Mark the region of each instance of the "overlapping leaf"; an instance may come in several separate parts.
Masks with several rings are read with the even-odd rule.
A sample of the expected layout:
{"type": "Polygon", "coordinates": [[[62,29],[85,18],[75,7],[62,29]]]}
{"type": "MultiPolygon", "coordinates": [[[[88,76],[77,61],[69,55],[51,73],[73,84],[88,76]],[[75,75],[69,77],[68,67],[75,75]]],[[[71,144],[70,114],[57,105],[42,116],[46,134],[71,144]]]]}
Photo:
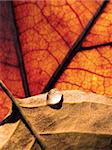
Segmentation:
{"type": "MultiPolygon", "coordinates": [[[[39,134],[39,138],[41,139],[45,146],[45,150],[58,149],[76,149],[91,150],[89,149],[96,150],[96,149],[103,150],[110,150],[112,145],[111,144],[112,136],[111,138],[112,132],[112,127],[111,129],[112,123],[111,117],[112,111],[112,99],[104,96],[98,95],[92,93],[77,91],[62,91],[63,95],[63,104],[62,108],[58,110],[50,108],[46,103],[47,93],[29,98],[21,99],[17,99],[18,107],[21,106],[21,111],[24,115],[27,121],[29,122],[31,129],[35,131],[35,134],[39,134]]],[[[3,141],[0,148],[4,150],[8,148],[12,149],[14,148],[19,149],[23,149],[23,148],[28,150],[33,149],[39,149],[38,144],[36,145],[35,139],[30,133],[21,120],[17,121],[19,122],[13,123],[8,123],[0,127],[0,134],[1,138],[0,143],[4,138],[4,143],[3,141]]]]}
{"type": "MultiPolygon", "coordinates": [[[[27,150],[31,150],[31,149],[35,144],[35,138],[31,135],[29,131],[25,126],[21,120],[19,120],[15,123],[8,123],[2,126],[0,126],[0,149],[4,150],[9,149],[7,150],[17,149],[21,150],[23,149],[27,150]]],[[[35,148],[39,149],[38,143],[37,145],[38,147],[35,148]]]]}
{"type": "Polygon", "coordinates": [[[0,122],[7,117],[8,114],[11,113],[12,109],[12,102],[11,102],[9,97],[6,97],[8,96],[4,93],[6,92],[3,92],[3,91],[0,86],[0,122]]]}
{"type": "MultiPolygon", "coordinates": [[[[43,91],[44,88],[66,55],[80,35],[83,34],[88,23],[92,18],[95,14],[102,3],[102,1],[90,1],[86,2],[86,4],[82,1],[63,1],[44,1],[22,2],[0,2],[0,49],[0,77],[16,97],[21,97],[33,95],[37,94],[43,91]]],[[[58,81],[55,86],[61,89],[80,89],[87,90],[102,94],[112,95],[111,90],[112,89],[111,82],[111,47],[109,46],[103,48],[101,47],[96,49],[98,46],[91,48],[91,46],[102,44],[106,46],[106,42],[111,42],[110,30],[111,20],[111,2],[104,6],[107,6],[98,21],[94,24],[92,29],[90,33],[86,39],[83,45],[87,47],[92,51],[86,51],[78,53],[62,75],[58,81]],[[101,27],[103,23],[105,26],[101,27]],[[96,36],[93,35],[96,33],[96,36]]],[[[4,98],[1,93],[1,111],[5,102],[4,98]]],[[[80,47],[79,51],[87,49],[83,47],[80,47]]],[[[7,111],[2,115],[5,116],[7,111]]]]}

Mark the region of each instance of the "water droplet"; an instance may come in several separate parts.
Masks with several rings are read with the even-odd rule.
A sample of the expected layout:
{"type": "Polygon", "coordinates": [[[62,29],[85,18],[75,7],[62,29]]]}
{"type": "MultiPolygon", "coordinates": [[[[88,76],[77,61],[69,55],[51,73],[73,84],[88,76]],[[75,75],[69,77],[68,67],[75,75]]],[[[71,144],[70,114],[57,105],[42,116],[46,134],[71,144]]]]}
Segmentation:
{"type": "Polygon", "coordinates": [[[51,105],[49,106],[55,105],[60,103],[62,99],[62,95],[63,97],[62,93],[55,88],[53,89],[52,89],[48,92],[47,97],[47,105],[51,105]]]}

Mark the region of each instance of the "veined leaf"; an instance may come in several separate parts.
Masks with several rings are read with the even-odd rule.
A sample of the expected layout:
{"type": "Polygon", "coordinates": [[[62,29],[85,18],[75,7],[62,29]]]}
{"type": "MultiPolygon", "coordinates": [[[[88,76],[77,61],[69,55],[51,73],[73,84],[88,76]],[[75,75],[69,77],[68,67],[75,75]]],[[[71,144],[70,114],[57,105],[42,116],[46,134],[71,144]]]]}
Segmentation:
{"type": "MultiPolygon", "coordinates": [[[[61,89],[76,89],[87,90],[95,92],[101,94],[111,95],[111,76],[110,78],[111,70],[110,68],[111,64],[111,51],[108,47],[108,52],[99,49],[98,51],[91,48],[90,43],[87,48],[87,41],[91,41],[91,38],[89,38],[93,32],[92,30],[101,28],[102,21],[106,23],[102,30],[106,30],[108,33],[107,25],[111,24],[111,19],[107,20],[105,19],[111,18],[111,2],[105,1],[89,1],[85,3],[84,1],[64,1],[66,0],[58,1],[40,1],[16,2],[18,1],[10,2],[0,2],[0,49],[0,78],[7,86],[16,97],[28,97],[50,89],[55,85],[57,87],[61,89]],[[87,49],[91,49],[92,53],[96,53],[91,58],[88,59],[90,53],[85,51],[84,54],[84,60],[78,60],[74,55],[79,51],[85,50],[87,49]],[[73,67],[69,66],[67,67],[72,59],[75,59],[75,66],[73,61],[73,67]],[[89,64],[89,59],[90,59],[96,63],[89,64]],[[86,37],[91,28],[92,28],[91,32],[87,38],[86,37]],[[83,66],[86,59],[87,63],[83,66]],[[94,59],[97,54],[98,58],[94,59]],[[106,71],[100,66],[104,66],[105,70],[106,71]],[[82,47],[82,43],[85,46],[86,47],[82,47]],[[58,79],[62,73],[61,77],[58,81],[58,79]],[[79,78],[76,77],[78,73],[79,78]],[[85,39],[85,45],[83,43],[85,39]],[[104,59],[104,65],[102,62],[104,59]],[[100,24],[100,27],[97,25],[100,24]],[[100,85],[100,89],[98,88],[100,85]],[[110,84],[106,83],[109,82],[110,84]]],[[[101,43],[108,45],[104,42],[111,44],[111,37],[109,41],[107,39],[103,41],[101,43]]],[[[78,54],[82,58],[82,52],[78,54]]],[[[100,41],[95,44],[99,45],[100,41]]],[[[100,34],[98,31],[98,35],[100,34]]],[[[107,37],[109,36],[107,33],[107,37]]]]}
{"type": "Polygon", "coordinates": [[[0,126],[0,150],[6,150],[6,149],[10,150],[15,149],[20,150],[24,149],[25,150],[31,150],[34,145],[35,145],[37,149],[40,149],[38,144],[36,142],[35,144],[35,139],[28,129],[25,127],[24,123],[20,120],[16,121],[18,122],[12,123],[7,123],[4,125],[0,126]]]}
{"type": "MultiPolygon", "coordinates": [[[[27,97],[41,93],[41,92],[50,90],[52,87],[56,87],[60,89],[79,89],[87,91],[91,91],[99,94],[111,96],[112,94],[112,88],[111,84],[112,74],[111,65],[112,67],[111,50],[112,39],[111,36],[111,2],[105,1],[89,1],[85,3],[84,1],[68,1],[62,0],[61,2],[57,0],[55,1],[49,0],[51,1],[36,1],[20,2],[16,1],[10,2],[0,2],[0,78],[8,87],[15,96],[20,98],[27,97]]],[[[111,149],[111,133],[112,135],[111,126],[111,106],[112,108],[111,99],[103,96],[98,96],[88,93],[85,97],[84,93],[72,91],[68,94],[66,90],[64,94],[64,103],[60,109],[58,110],[53,109],[46,105],[46,95],[22,99],[17,99],[17,101],[21,107],[23,115],[23,120],[19,120],[18,122],[6,124],[0,127],[0,135],[4,135],[0,141],[5,139],[3,143],[0,144],[1,148],[6,149],[11,145],[10,149],[17,147],[17,149],[35,149],[36,140],[35,134],[39,134],[48,149],[54,149],[57,145],[57,149],[81,149],[111,149]],[[31,130],[35,131],[33,136],[23,124],[24,117],[25,117],[31,130]]],[[[10,101],[0,88],[0,121],[9,115],[12,105],[10,101]]]]}
{"type": "Polygon", "coordinates": [[[101,149],[99,150],[111,149],[111,143],[112,127],[111,129],[112,123],[111,117],[112,109],[112,99],[108,97],[94,94],[92,93],[78,91],[71,90],[73,91],[61,91],[63,95],[63,103],[62,108],[58,110],[50,108],[50,107],[46,105],[46,103],[47,93],[36,96],[34,96],[30,98],[21,99],[17,99],[16,102],[20,105],[17,105],[21,107],[21,111],[30,124],[30,126],[39,136],[46,146],[46,149],[50,150],[53,149],[79,149],[88,150],[93,149],[91,150],[101,149]]]}
{"type": "MultiPolygon", "coordinates": [[[[21,143],[18,137],[18,135],[26,133],[25,129],[29,129],[30,133],[32,133],[33,137],[33,141],[28,145],[27,149],[35,149],[35,143],[37,146],[39,141],[42,141],[41,145],[44,144],[44,148],[49,150],[52,149],[78,149],[82,148],[83,150],[88,149],[93,149],[91,150],[100,149],[111,149],[111,136],[112,132],[111,128],[112,124],[111,118],[112,104],[112,98],[95,94],[78,91],[60,91],[63,95],[63,103],[61,108],[57,110],[47,106],[47,95],[48,93],[30,97],[31,98],[19,99],[15,99],[8,89],[1,83],[2,88],[10,98],[17,108],[23,122],[27,128],[20,129],[18,134],[18,131],[15,137],[14,135],[15,140],[17,137],[16,146],[12,139],[11,147],[20,147],[21,150],[21,143]]],[[[5,143],[14,136],[10,136],[16,128],[18,123],[15,123],[1,126],[0,135],[2,135],[2,139],[6,137],[7,131],[10,126],[14,126],[8,137],[5,141],[1,146],[2,148],[5,143]],[[6,131],[6,134],[3,136],[4,127],[6,131]]],[[[27,139],[26,138],[24,142],[27,143],[27,139]]]]}

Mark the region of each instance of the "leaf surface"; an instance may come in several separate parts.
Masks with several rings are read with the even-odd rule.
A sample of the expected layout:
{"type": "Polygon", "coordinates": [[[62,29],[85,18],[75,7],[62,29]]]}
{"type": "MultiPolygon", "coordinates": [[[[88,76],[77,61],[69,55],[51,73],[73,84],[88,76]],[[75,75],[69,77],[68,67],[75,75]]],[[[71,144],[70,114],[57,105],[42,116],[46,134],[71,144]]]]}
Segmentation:
{"type": "Polygon", "coordinates": [[[4,119],[11,113],[12,109],[12,103],[10,99],[5,93],[4,91],[3,93],[3,89],[2,91],[0,86],[0,122],[4,119]]]}
{"type": "MultiPolygon", "coordinates": [[[[16,2],[18,1],[10,2],[0,2],[0,69],[0,78],[7,86],[16,97],[28,97],[42,92],[45,87],[53,77],[53,74],[58,71],[58,67],[62,66],[63,60],[67,61],[68,53],[73,47],[74,43],[80,45],[75,54],[79,51],[86,50],[83,52],[79,52],[71,61],[70,65],[66,67],[67,68],[62,67],[60,72],[63,73],[59,80],[55,75],[54,79],[56,84],[54,86],[60,89],[79,89],[107,95],[112,96],[111,89],[111,46],[95,48],[91,47],[92,46],[101,44],[106,45],[109,41],[108,45],[111,45],[111,36],[109,36],[109,32],[111,23],[111,1],[105,7],[102,14],[98,16],[98,20],[92,25],[93,27],[89,34],[86,38],[82,48],[81,44],[85,37],[82,40],[81,37],[87,29],[88,25],[92,20],[92,19],[97,13],[104,1],[89,1],[85,3],[84,1],[64,1],[66,0],[58,1],[42,1],[16,2]],[[94,39],[94,32],[98,32],[97,33],[94,39]],[[102,23],[104,23],[104,27],[102,28],[102,23]],[[101,34],[101,31],[106,31],[102,33],[101,34]],[[102,35],[103,33],[103,40],[102,40],[102,35]],[[81,42],[76,42],[79,40],[81,42]],[[93,37],[91,40],[91,36],[93,37]],[[90,51],[86,51],[89,49],[90,51]]],[[[1,113],[1,119],[6,116],[11,107],[11,103],[9,101],[5,101],[4,93],[0,91],[1,107],[0,115],[1,113]],[[6,104],[6,109],[4,108],[6,104]]]]}
{"type": "Polygon", "coordinates": [[[24,97],[24,90],[22,86],[22,82],[19,67],[19,63],[17,58],[16,47],[16,35],[14,26],[13,21],[10,4],[10,2],[2,2],[4,1],[0,2],[0,80],[2,80],[12,92],[12,93],[18,97],[24,97]]]}
{"type": "Polygon", "coordinates": [[[34,138],[39,138],[39,141],[42,141],[46,149],[50,150],[55,148],[60,149],[78,149],[82,148],[83,150],[90,149],[94,150],[97,149],[111,149],[111,133],[112,135],[111,124],[112,98],[91,93],[78,91],[60,91],[63,95],[63,100],[62,107],[57,110],[50,107],[46,105],[47,93],[36,96],[33,96],[29,98],[21,99],[15,99],[5,86],[3,83],[1,86],[17,107],[18,111],[22,114],[22,125],[26,125],[27,128],[21,128],[21,124],[19,124],[20,120],[15,123],[2,125],[0,128],[0,134],[2,138],[1,140],[5,139],[4,143],[1,144],[2,149],[6,149],[11,143],[11,148],[16,147],[20,149],[24,147],[27,149],[33,149],[37,148],[38,144],[34,138]],[[27,136],[29,140],[29,135],[26,135],[27,133],[25,129],[29,129],[30,126],[30,131],[34,137],[33,138],[30,143],[27,140],[27,136]],[[21,144],[21,135],[23,139],[21,144]],[[2,133],[6,130],[5,134],[2,133]],[[8,128],[10,131],[8,134],[8,128]],[[8,135],[6,139],[7,132],[8,135]],[[13,128],[10,127],[13,126],[13,128]],[[12,140],[15,139],[15,143],[14,140],[12,140]]]}
{"type": "Polygon", "coordinates": [[[62,61],[69,50],[78,37],[83,31],[88,23],[94,15],[100,5],[101,2],[96,3],[95,1],[87,2],[87,6],[83,5],[83,2],[69,1],[62,0],[60,4],[60,1],[49,1],[43,2],[45,1],[23,2],[14,2],[13,9],[14,7],[14,15],[18,33],[17,31],[18,40],[20,44],[21,48],[21,55],[24,62],[24,68],[25,66],[26,79],[28,83],[28,88],[30,92],[31,96],[39,93],[42,92],[45,86],[48,82],[49,80],[52,76],[54,72],[62,61]],[[91,11],[90,12],[89,7],[91,7],[91,11]]]}
{"type": "Polygon", "coordinates": [[[112,35],[111,29],[112,31],[111,27],[112,21],[112,1],[110,1],[107,5],[107,6],[104,10],[100,17],[97,21],[96,24],[95,24],[86,38],[83,44],[84,47],[89,47],[97,45],[101,46],[100,45],[108,43],[106,44],[109,45],[111,44],[112,46],[112,38],[111,33],[112,35]]]}
{"type": "Polygon", "coordinates": [[[35,139],[29,131],[25,126],[23,122],[20,120],[16,121],[18,122],[12,123],[8,123],[2,126],[0,126],[0,149],[2,150],[6,150],[6,149],[10,150],[14,149],[23,150],[21,149],[30,150],[32,149],[32,147],[36,146],[36,148],[40,149],[39,145],[36,142],[35,144],[35,139]]]}
{"type": "Polygon", "coordinates": [[[112,104],[112,99],[104,96],[98,95],[91,93],[72,90],[70,91],[62,91],[63,95],[63,103],[62,108],[58,110],[50,108],[50,107],[46,105],[46,101],[47,93],[29,98],[23,99],[17,99],[18,104],[21,106],[22,111],[31,125],[31,128],[37,132],[40,136],[46,146],[46,149],[80,149],[86,150],[93,149],[91,150],[100,149],[100,150],[107,149],[111,149],[112,122],[111,118],[112,104]]]}
{"type": "Polygon", "coordinates": [[[60,89],[71,89],[69,90],[75,89],[79,89],[89,91],[100,94],[105,95],[111,96],[112,94],[112,59],[111,54],[112,56],[112,50],[111,46],[107,46],[101,48],[101,47],[96,49],[94,48],[90,50],[86,50],[78,53],[77,54],[73,59],[64,72],[58,81],[55,86],[60,89]]]}

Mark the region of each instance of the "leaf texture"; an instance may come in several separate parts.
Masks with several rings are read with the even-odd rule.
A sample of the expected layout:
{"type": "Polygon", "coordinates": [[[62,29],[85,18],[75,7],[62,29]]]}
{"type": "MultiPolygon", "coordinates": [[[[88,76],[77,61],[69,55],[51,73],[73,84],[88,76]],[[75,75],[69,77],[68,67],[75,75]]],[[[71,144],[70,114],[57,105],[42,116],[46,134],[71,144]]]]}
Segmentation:
{"type": "MultiPolygon", "coordinates": [[[[40,150],[42,148],[43,150],[43,146],[40,141],[37,132],[35,135],[35,132],[30,128],[30,124],[27,121],[25,116],[21,112],[21,110],[17,104],[13,95],[12,94],[5,85],[1,82],[0,81],[0,86],[5,93],[6,93],[5,98],[10,99],[13,105],[11,110],[8,114],[6,118],[1,122],[0,123],[0,150],[10,149],[11,150],[15,148],[19,150],[25,149],[26,150],[34,149],[35,148],[40,150]]],[[[1,117],[3,117],[2,115],[1,117]]]]}
{"type": "Polygon", "coordinates": [[[65,56],[73,44],[84,29],[87,24],[94,14],[99,6],[99,3],[94,2],[96,1],[87,2],[87,6],[83,6],[83,2],[69,1],[62,0],[60,4],[60,1],[49,1],[43,2],[39,1],[33,2],[23,2],[17,3],[19,2],[14,2],[14,8],[17,25],[19,32],[19,37],[22,49],[22,53],[25,65],[29,87],[31,95],[34,95],[39,93],[42,92],[45,86],[48,82],[54,72],[62,61],[65,56]],[[88,8],[91,7],[91,12],[88,8]]]}
{"type": "Polygon", "coordinates": [[[100,94],[105,95],[111,96],[112,94],[112,68],[111,70],[112,64],[112,59],[111,54],[112,56],[112,50],[111,46],[105,46],[107,47],[94,48],[91,50],[87,50],[77,53],[77,54],[73,59],[64,72],[58,81],[55,86],[60,89],[79,89],[89,91],[100,94]]]}
{"type": "Polygon", "coordinates": [[[0,86],[0,121],[1,123],[3,119],[4,119],[11,113],[12,109],[12,102],[11,102],[9,97],[4,93],[6,92],[3,92],[3,89],[2,91],[0,86]]]}
{"type": "Polygon", "coordinates": [[[111,138],[112,132],[111,128],[112,124],[111,118],[112,104],[112,99],[107,97],[86,92],[76,91],[70,90],[72,91],[62,91],[63,95],[63,103],[62,108],[58,110],[50,108],[50,107],[46,105],[46,100],[47,94],[44,94],[24,99],[17,99],[18,104],[22,107],[22,111],[31,125],[31,128],[35,130],[40,136],[46,146],[46,149],[50,150],[51,149],[75,149],[90,150],[101,149],[99,150],[107,149],[111,149],[111,138]]]}
{"type": "Polygon", "coordinates": [[[24,97],[24,90],[22,86],[22,82],[19,67],[19,63],[17,58],[15,42],[16,36],[14,28],[14,26],[11,11],[10,2],[2,2],[4,1],[0,2],[0,80],[4,81],[4,82],[12,92],[12,93],[18,97],[24,97]]]}
{"type": "MultiPolygon", "coordinates": [[[[51,1],[35,1],[21,2],[17,1],[9,2],[0,2],[0,80],[2,80],[16,97],[22,98],[23,97],[28,97],[42,92],[46,87],[51,79],[55,80],[54,86],[60,89],[79,89],[93,92],[110,96],[112,95],[111,76],[111,31],[111,1],[102,9],[102,14],[98,15],[96,20],[92,26],[92,28],[88,35],[83,38],[84,42],[82,41],[81,36],[83,35],[92,19],[97,13],[104,1],[89,1],[85,3],[84,1],[68,1],[62,0],[61,2],[57,0],[55,1],[49,0],[51,1]],[[66,68],[62,67],[60,73],[59,77],[53,77],[54,73],[57,72],[59,67],[62,66],[63,60],[67,61],[68,54],[73,47],[74,43],[77,44],[77,40],[79,45],[79,46],[74,54],[74,57],[70,59],[70,63],[66,68]]],[[[1,119],[6,116],[9,111],[11,107],[11,102],[5,98],[4,93],[0,90],[0,103],[1,111],[0,109],[1,119]]],[[[103,3],[107,3],[106,1],[103,3]]]]}
{"type": "Polygon", "coordinates": [[[31,134],[27,128],[25,127],[24,123],[20,120],[19,120],[15,123],[8,123],[2,126],[0,126],[0,150],[6,150],[6,149],[10,150],[14,149],[21,150],[25,149],[26,150],[31,150],[32,148],[32,147],[36,146],[37,149],[41,149],[40,148],[38,144],[35,144],[35,139],[31,134]]]}
{"type": "Polygon", "coordinates": [[[47,93],[36,96],[33,96],[29,98],[21,99],[15,99],[5,86],[5,85],[1,84],[1,86],[17,107],[20,112],[24,118],[24,119],[18,121],[14,123],[7,123],[0,127],[0,132],[1,138],[0,142],[5,139],[1,145],[1,149],[6,149],[10,146],[11,149],[15,148],[18,149],[23,149],[23,148],[28,150],[33,149],[40,149],[38,144],[34,138],[36,134],[40,136],[38,136],[45,146],[45,149],[63,149],[61,150],[70,149],[79,149],[88,150],[92,149],[93,150],[97,149],[102,150],[104,149],[111,150],[111,139],[112,141],[111,134],[112,134],[111,125],[112,98],[91,93],[71,90],[72,91],[60,91],[63,95],[63,104],[61,108],[57,110],[50,107],[46,105],[47,93]],[[28,126],[25,127],[24,125],[29,125],[30,131],[34,131],[33,137],[27,132],[28,126]],[[23,121],[26,120],[27,124],[23,121]]]}
{"type": "Polygon", "coordinates": [[[112,46],[112,38],[111,33],[112,35],[111,29],[112,31],[111,27],[112,21],[112,1],[110,1],[107,5],[107,6],[104,10],[102,14],[96,23],[93,27],[92,29],[86,38],[84,43],[83,44],[84,47],[89,47],[97,45],[95,46],[99,45],[100,47],[100,45],[105,43],[106,45],[106,42],[108,46],[109,45],[111,44],[112,46]]]}

